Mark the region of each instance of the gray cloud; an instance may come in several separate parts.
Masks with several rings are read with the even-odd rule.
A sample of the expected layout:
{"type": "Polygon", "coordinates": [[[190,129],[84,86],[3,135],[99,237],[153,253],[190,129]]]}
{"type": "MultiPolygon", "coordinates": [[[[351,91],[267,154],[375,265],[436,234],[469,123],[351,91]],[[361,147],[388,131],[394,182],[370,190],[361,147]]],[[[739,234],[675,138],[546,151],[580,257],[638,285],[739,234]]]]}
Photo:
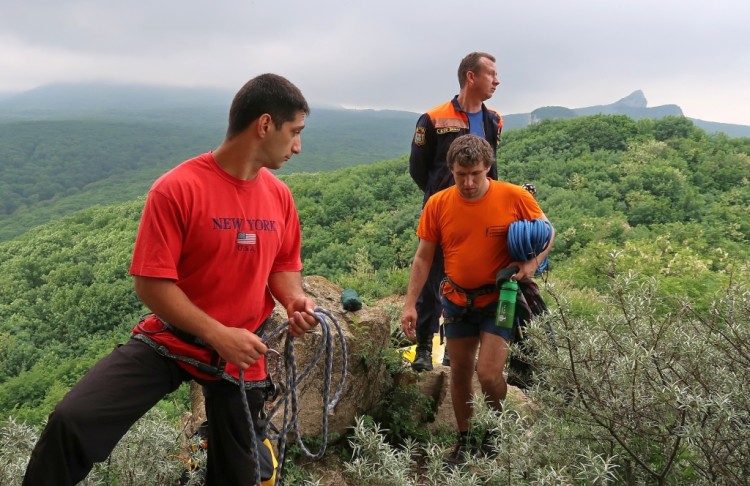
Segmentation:
{"type": "Polygon", "coordinates": [[[490,104],[504,113],[517,113],[552,104],[574,107],[611,102],[641,88],[652,105],[678,103],[688,116],[718,121],[750,124],[750,100],[746,86],[750,68],[750,51],[743,28],[750,10],[745,0],[633,0],[626,2],[535,0],[528,2],[450,2],[443,0],[383,0],[372,2],[289,0],[285,2],[222,0],[217,2],[160,0],[119,2],[29,0],[2,4],[0,30],[0,91],[21,90],[56,81],[105,80],[186,86],[217,86],[235,89],[256,73],[271,71],[285,75],[298,84],[313,103],[423,111],[457,93],[456,68],[462,56],[473,50],[484,50],[496,55],[502,84],[490,104]]]}

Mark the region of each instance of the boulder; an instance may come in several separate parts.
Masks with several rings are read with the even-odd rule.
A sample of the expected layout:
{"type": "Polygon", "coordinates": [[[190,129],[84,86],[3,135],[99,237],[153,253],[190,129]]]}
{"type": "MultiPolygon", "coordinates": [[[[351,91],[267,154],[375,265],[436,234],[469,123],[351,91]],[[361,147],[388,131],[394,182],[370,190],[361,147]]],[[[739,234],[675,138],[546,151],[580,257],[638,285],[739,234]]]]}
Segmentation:
{"type": "MultiPolygon", "coordinates": [[[[344,388],[337,403],[328,413],[328,440],[333,441],[346,435],[358,415],[371,413],[377,403],[394,385],[394,381],[388,374],[379,353],[390,345],[390,324],[388,314],[401,309],[401,298],[378,302],[374,307],[363,304],[361,309],[353,312],[344,310],[341,297],[343,289],[322,277],[310,276],[303,279],[304,290],[318,306],[329,311],[341,327],[348,350],[348,367],[346,371],[344,388]]],[[[426,425],[432,431],[455,430],[455,420],[450,390],[450,368],[437,363],[431,372],[414,373],[405,362],[403,373],[396,377],[396,382],[416,384],[421,393],[434,398],[434,420],[426,425]]],[[[323,389],[325,374],[325,358],[321,358],[309,375],[297,390],[298,400],[297,426],[303,438],[321,438],[323,419],[323,389]]],[[[303,372],[313,360],[323,342],[322,326],[316,326],[309,334],[294,340],[294,356],[298,373],[303,372]]],[[[205,411],[200,387],[191,382],[191,398],[194,412],[185,417],[185,435],[190,436],[205,419],[205,411]]],[[[332,329],[334,336],[333,370],[329,398],[333,398],[343,368],[344,356],[336,331],[332,329]]],[[[272,322],[265,330],[269,333],[287,320],[286,310],[277,304],[271,316],[272,322]]],[[[521,389],[509,385],[507,398],[522,402],[527,411],[534,411],[521,389]]],[[[287,333],[283,331],[269,340],[269,347],[283,355],[287,333]]],[[[283,384],[285,378],[282,361],[281,372],[277,373],[272,359],[269,354],[269,370],[277,383],[283,384]]],[[[283,409],[279,408],[272,418],[273,425],[280,429],[283,419],[283,409]]],[[[481,389],[474,374],[474,390],[478,394],[481,389]]]]}

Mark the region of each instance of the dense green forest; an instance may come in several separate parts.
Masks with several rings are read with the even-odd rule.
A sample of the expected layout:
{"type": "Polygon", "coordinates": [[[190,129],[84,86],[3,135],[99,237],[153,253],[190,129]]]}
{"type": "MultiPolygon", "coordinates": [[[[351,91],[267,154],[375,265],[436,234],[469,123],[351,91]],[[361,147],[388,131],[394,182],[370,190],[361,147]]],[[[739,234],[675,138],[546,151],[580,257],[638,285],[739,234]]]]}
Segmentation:
{"type": "MultiPolygon", "coordinates": [[[[504,134],[499,153],[500,178],[516,183],[534,183],[538,200],[558,232],[547,278],[558,290],[552,307],[572,306],[566,311],[579,318],[609,313],[606,298],[617,274],[639,275],[645,286],[635,291],[647,294],[651,324],[673,313],[660,299],[682,310],[687,301],[692,313],[712,314],[714,302],[734,286],[747,288],[750,232],[750,139],[707,134],[682,117],[635,121],[625,116],[599,115],[565,120],[546,121],[504,134]]],[[[143,307],[134,295],[127,272],[143,197],[123,203],[92,207],[31,230],[0,245],[0,414],[40,425],[54,404],[95,360],[125,338],[143,307]]],[[[414,233],[422,198],[408,175],[406,156],[390,160],[322,173],[281,175],[294,194],[302,223],[305,274],[323,276],[343,286],[356,288],[367,302],[405,291],[409,266],[417,243],[414,233]]],[[[163,405],[168,413],[179,413],[179,399],[163,405]]]]}
{"type": "MultiPolygon", "coordinates": [[[[45,202],[53,206],[57,200],[85,191],[91,184],[110,178],[121,182],[134,172],[143,171],[145,177],[133,178],[133,188],[117,186],[123,190],[128,201],[148,190],[149,181],[179,160],[203,151],[222,135],[218,124],[208,130],[195,127],[163,124],[65,120],[67,121],[33,121],[4,124],[0,133],[0,153],[4,157],[0,165],[2,204],[0,213],[6,216],[17,214],[21,217],[30,208],[45,202]]],[[[123,201],[110,191],[110,201],[117,202],[123,201]]]]}
{"type": "MultiPolygon", "coordinates": [[[[224,107],[199,110],[187,108],[134,113],[99,114],[95,117],[64,119],[57,118],[7,121],[0,123],[0,242],[19,235],[29,229],[92,205],[125,202],[144,194],[159,175],[189,157],[212,150],[222,141],[226,124],[226,113],[224,107]]],[[[417,115],[406,112],[313,108],[303,141],[303,152],[284,166],[279,173],[328,171],[344,167],[361,165],[392,158],[406,152],[417,115]]]]}
{"type": "MultiPolygon", "coordinates": [[[[601,286],[596,255],[606,248],[624,251],[635,270],[660,276],[670,283],[669,289],[697,299],[726,282],[732,265],[747,260],[750,235],[750,140],[707,135],[684,118],[634,121],[624,116],[595,116],[563,121],[548,121],[504,135],[500,156],[500,177],[515,183],[536,184],[538,200],[558,232],[552,261],[553,275],[583,288],[601,286]]],[[[142,308],[132,290],[127,270],[143,197],[122,204],[92,207],[30,231],[0,246],[0,409],[3,415],[14,414],[38,424],[55,400],[89,362],[124,337],[142,308]]],[[[334,281],[357,287],[366,298],[373,299],[404,291],[416,241],[414,234],[421,198],[408,174],[406,157],[332,172],[282,176],[294,193],[303,227],[303,256],[306,274],[322,275],[334,281]]]]}

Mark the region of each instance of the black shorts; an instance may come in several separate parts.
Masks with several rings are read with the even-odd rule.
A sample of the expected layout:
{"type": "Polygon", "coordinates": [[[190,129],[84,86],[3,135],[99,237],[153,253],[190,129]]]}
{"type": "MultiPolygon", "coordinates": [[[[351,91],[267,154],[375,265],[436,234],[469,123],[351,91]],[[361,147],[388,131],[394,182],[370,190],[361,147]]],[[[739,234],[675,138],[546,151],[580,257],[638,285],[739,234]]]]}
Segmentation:
{"type": "Polygon", "coordinates": [[[449,322],[445,322],[444,327],[445,337],[449,338],[478,337],[482,331],[503,337],[508,343],[513,333],[513,329],[495,325],[495,317],[497,306],[497,302],[481,308],[475,308],[469,309],[453,303],[444,296],[442,296],[443,318],[449,318],[449,322]]]}

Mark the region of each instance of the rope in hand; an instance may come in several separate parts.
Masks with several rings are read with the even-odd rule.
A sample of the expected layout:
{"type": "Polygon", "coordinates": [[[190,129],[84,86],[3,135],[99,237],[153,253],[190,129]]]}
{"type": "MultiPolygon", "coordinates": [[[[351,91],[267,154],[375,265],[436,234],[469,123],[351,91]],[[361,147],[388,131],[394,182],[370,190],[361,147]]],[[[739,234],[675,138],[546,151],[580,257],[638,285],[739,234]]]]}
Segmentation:
{"type": "MultiPolygon", "coordinates": [[[[316,306],[314,316],[321,327],[321,344],[310,362],[298,377],[294,348],[294,337],[289,334],[286,338],[284,355],[285,361],[285,387],[283,399],[279,399],[266,418],[269,425],[271,418],[283,404],[284,410],[282,427],[275,435],[267,435],[270,441],[278,438],[277,449],[279,453],[275,484],[280,484],[286,450],[286,438],[289,432],[295,431],[297,444],[306,456],[314,460],[321,459],[327,447],[328,427],[328,417],[341,397],[348,368],[348,352],[343,330],[331,312],[316,306]],[[319,451],[311,453],[303,443],[297,420],[298,408],[298,396],[305,392],[308,383],[302,390],[298,390],[303,381],[308,377],[317,364],[325,351],[325,357],[322,424],[322,443],[319,451]],[[330,390],[333,377],[334,336],[328,319],[331,320],[338,336],[343,355],[341,372],[333,398],[330,398],[330,390]]],[[[244,388],[244,370],[239,370],[240,393],[250,431],[251,441],[251,454],[255,467],[255,484],[260,485],[261,481],[257,440],[254,423],[244,388]]],[[[288,322],[284,322],[272,331],[261,335],[261,339],[265,344],[288,327],[288,322]]]]}
{"type": "MultiPolygon", "coordinates": [[[[511,224],[508,230],[508,247],[511,258],[515,261],[529,261],[545,250],[550,243],[553,231],[551,223],[543,219],[535,219],[530,221],[526,220],[519,220],[511,224]]],[[[547,256],[538,266],[536,274],[540,274],[547,268],[549,258],[547,256]]]]}

